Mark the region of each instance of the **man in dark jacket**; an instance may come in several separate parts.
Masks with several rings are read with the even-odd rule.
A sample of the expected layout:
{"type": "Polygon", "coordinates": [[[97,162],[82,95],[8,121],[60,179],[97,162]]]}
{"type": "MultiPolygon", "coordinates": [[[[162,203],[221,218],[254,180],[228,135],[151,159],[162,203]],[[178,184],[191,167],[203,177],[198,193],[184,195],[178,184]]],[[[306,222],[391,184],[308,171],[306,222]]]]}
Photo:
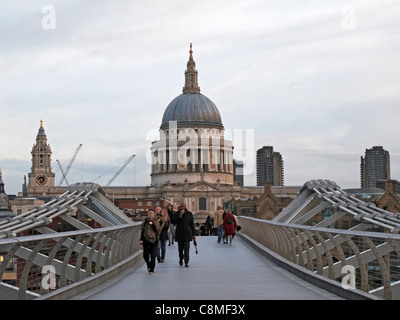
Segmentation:
{"type": "Polygon", "coordinates": [[[150,275],[154,274],[155,265],[155,261],[157,252],[158,241],[160,232],[160,225],[159,220],[155,218],[155,213],[153,209],[149,209],[148,213],[148,217],[142,221],[141,230],[141,234],[140,243],[142,247],[143,251],[143,258],[145,261],[150,275]]]}
{"type": "Polygon", "coordinates": [[[187,210],[185,203],[182,203],[179,210],[175,213],[174,220],[175,225],[176,223],[175,241],[178,242],[179,259],[179,263],[182,267],[184,259],[185,267],[188,267],[189,257],[190,242],[196,239],[195,235],[195,231],[193,215],[190,211],[187,210]]]}

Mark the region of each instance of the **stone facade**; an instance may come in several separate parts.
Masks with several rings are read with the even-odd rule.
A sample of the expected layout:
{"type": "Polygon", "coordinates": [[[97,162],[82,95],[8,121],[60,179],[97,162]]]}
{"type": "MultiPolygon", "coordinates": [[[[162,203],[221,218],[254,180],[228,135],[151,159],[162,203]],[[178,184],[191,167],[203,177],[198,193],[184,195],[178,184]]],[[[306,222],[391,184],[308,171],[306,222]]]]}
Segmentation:
{"type": "Polygon", "coordinates": [[[30,210],[30,209],[34,207],[38,207],[44,204],[45,202],[44,200],[36,198],[37,197],[18,197],[12,200],[11,199],[12,212],[16,215],[18,215],[26,212],[30,210]]]}
{"type": "Polygon", "coordinates": [[[257,218],[270,220],[277,216],[281,210],[285,207],[295,198],[296,198],[302,186],[271,186],[270,182],[266,181],[263,188],[257,187],[247,187],[253,189],[258,189],[258,193],[254,192],[252,196],[248,197],[234,198],[231,201],[231,209],[235,214],[240,215],[252,216],[257,218]]]}
{"type": "Polygon", "coordinates": [[[380,197],[375,201],[378,207],[391,212],[396,213],[400,213],[400,197],[398,194],[394,192],[394,188],[393,187],[394,181],[390,179],[386,181],[385,187],[385,191],[381,197],[380,197]]]}
{"type": "Polygon", "coordinates": [[[179,128],[175,125],[165,130],[160,130],[160,139],[152,143],[151,149],[152,159],[151,181],[153,186],[161,186],[164,184],[197,183],[199,181],[206,181],[212,183],[233,184],[233,149],[232,142],[224,139],[224,131],[217,128],[207,128],[201,127],[179,128]]]}
{"type": "Polygon", "coordinates": [[[217,206],[221,206],[233,199],[250,198],[259,197],[264,188],[254,187],[246,187],[216,183],[213,184],[206,181],[200,181],[190,184],[188,182],[176,184],[166,184],[160,187],[149,186],[145,187],[104,187],[104,191],[112,198],[120,200],[125,199],[156,199],[167,200],[177,209],[182,202],[186,203],[188,210],[194,213],[195,223],[203,223],[208,215],[213,215],[217,210],[217,206]]]}
{"type": "MultiPolygon", "coordinates": [[[[256,201],[257,214],[257,218],[271,220],[277,216],[283,208],[285,208],[297,195],[297,193],[300,188],[294,190],[295,192],[290,195],[286,192],[284,197],[282,194],[279,197],[273,194],[271,187],[271,183],[267,180],[264,185],[264,190],[260,197],[256,201]]],[[[285,189],[282,188],[281,191],[285,189]]]]}

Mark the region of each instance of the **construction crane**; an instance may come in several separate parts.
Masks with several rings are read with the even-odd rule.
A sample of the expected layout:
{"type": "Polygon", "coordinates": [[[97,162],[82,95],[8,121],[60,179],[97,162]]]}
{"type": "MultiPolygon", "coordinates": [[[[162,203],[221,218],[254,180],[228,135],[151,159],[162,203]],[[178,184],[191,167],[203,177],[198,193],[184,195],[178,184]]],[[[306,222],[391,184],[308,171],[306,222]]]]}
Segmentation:
{"type": "Polygon", "coordinates": [[[124,169],[135,156],[136,155],[131,155],[124,163],[114,175],[106,184],[105,186],[109,186],[116,178],[124,169]]]}
{"type": "Polygon", "coordinates": [[[65,173],[62,167],[60,162],[57,159],[57,162],[63,175],[63,176],[59,183],[59,185],[60,187],[64,180],[65,180],[67,185],[69,185],[68,181],[66,177],[79,151],[82,146],[80,143],[74,152],[74,153],[68,164],[67,169],[66,167],[65,173]]]}
{"type": "MultiPolygon", "coordinates": [[[[69,185],[69,183],[66,177],[66,175],[61,164],[58,159],[56,161],[58,165],[63,176],[63,179],[65,179],[67,185],[69,185]]],[[[61,182],[59,182],[59,187],[61,184],[61,182]]]]}

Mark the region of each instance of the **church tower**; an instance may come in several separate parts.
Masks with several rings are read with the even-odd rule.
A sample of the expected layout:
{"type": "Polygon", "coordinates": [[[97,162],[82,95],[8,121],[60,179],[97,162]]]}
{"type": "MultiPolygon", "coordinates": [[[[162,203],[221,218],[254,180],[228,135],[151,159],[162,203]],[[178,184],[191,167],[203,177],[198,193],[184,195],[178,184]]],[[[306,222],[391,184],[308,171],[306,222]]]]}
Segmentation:
{"type": "Polygon", "coordinates": [[[2,179],[2,171],[0,167],[0,211],[4,210],[4,208],[7,208],[8,211],[9,202],[8,204],[8,197],[6,193],[5,192],[4,183],[2,179]]]}
{"type": "Polygon", "coordinates": [[[2,171],[0,167],[0,194],[5,193],[4,183],[2,179],[2,171]]]}
{"type": "Polygon", "coordinates": [[[43,122],[41,119],[39,130],[36,139],[36,143],[34,144],[31,152],[32,156],[32,163],[31,172],[27,175],[29,176],[28,189],[27,191],[28,195],[44,195],[49,194],[51,188],[54,188],[55,180],[55,175],[52,171],[51,164],[51,156],[52,152],[50,146],[47,141],[47,137],[43,126],[43,122]]]}

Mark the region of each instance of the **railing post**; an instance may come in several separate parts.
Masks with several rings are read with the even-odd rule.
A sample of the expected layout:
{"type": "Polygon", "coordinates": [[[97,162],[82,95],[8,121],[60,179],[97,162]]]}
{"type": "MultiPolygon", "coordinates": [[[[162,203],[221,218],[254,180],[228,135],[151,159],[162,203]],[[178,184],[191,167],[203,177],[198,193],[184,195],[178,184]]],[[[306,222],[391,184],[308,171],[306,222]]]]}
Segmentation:
{"type": "Polygon", "coordinates": [[[36,256],[44,245],[46,241],[47,240],[40,240],[35,246],[25,263],[19,285],[19,289],[18,298],[21,300],[26,300],[27,296],[26,292],[28,285],[28,278],[30,270],[33,264],[33,260],[34,260],[36,256]]]}
{"type": "Polygon", "coordinates": [[[383,282],[384,292],[383,297],[384,295],[384,299],[392,299],[391,285],[390,280],[390,268],[388,271],[388,268],[381,254],[377,249],[375,245],[371,240],[371,239],[367,237],[363,237],[363,239],[368,245],[371,249],[377,259],[378,262],[380,266],[381,274],[383,282]]]}
{"type": "Polygon", "coordinates": [[[363,261],[361,255],[360,251],[350,236],[346,235],[342,235],[342,236],[346,241],[356,257],[358,263],[358,267],[360,271],[361,277],[361,290],[365,292],[368,292],[368,271],[367,267],[363,261]]]}

